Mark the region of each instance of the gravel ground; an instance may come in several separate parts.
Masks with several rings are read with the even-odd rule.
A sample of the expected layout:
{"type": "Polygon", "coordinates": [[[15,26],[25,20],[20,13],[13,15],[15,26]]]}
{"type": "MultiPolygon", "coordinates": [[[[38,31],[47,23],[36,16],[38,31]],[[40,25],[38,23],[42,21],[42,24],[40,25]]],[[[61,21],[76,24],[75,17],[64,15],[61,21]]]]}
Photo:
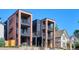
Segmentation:
{"type": "Polygon", "coordinates": [[[62,49],[52,49],[46,48],[34,47],[19,47],[21,48],[12,47],[14,48],[10,47],[0,47],[0,50],[64,50],[62,49]]]}
{"type": "Polygon", "coordinates": [[[43,50],[45,49],[41,49],[37,47],[32,48],[30,47],[24,48],[26,47],[14,48],[10,48],[0,47],[0,50],[43,50]]]}

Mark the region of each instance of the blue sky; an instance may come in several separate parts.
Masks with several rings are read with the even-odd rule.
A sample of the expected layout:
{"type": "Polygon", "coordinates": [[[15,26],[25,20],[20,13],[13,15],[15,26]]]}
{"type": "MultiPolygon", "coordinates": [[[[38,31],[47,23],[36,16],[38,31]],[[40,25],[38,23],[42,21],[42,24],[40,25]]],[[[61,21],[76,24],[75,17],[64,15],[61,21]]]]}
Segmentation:
{"type": "MultiPolygon", "coordinates": [[[[77,22],[79,19],[79,10],[77,9],[26,9],[25,11],[31,12],[33,16],[33,21],[35,19],[39,19],[48,18],[55,19],[55,20],[58,25],[60,29],[66,29],[69,35],[73,35],[73,33],[75,29],[79,29],[79,24],[77,22]]],[[[7,19],[11,14],[12,16],[12,12],[13,13],[17,10],[15,9],[0,9],[0,16],[2,19],[2,21],[8,20],[7,19]]]]}

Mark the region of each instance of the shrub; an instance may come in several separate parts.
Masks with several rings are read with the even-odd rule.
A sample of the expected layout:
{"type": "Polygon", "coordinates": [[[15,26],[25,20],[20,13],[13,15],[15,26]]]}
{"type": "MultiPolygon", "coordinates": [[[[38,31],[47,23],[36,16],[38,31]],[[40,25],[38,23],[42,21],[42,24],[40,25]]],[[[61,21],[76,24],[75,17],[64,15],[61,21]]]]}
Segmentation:
{"type": "Polygon", "coordinates": [[[0,47],[4,47],[5,46],[5,42],[3,38],[0,38],[0,47]]]}

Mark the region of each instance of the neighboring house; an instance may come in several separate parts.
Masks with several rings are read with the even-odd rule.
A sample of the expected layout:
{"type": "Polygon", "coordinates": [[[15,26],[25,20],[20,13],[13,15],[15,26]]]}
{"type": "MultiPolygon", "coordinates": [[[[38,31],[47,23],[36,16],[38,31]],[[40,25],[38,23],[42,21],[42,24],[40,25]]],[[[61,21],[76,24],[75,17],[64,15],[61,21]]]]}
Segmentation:
{"type": "Polygon", "coordinates": [[[25,42],[26,44],[26,45],[30,46],[28,45],[32,46],[32,14],[31,13],[20,10],[18,10],[8,18],[7,23],[5,22],[6,25],[4,25],[8,27],[5,28],[7,31],[4,32],[8,34],[5,35],[6,40],[10,41],[9,42],[9,44],[14,43],[11,45],[14,45],[20,47],[22,44],[23,46],[25,42]],[[6,29],[6,28],[7,28],[8,29],[6,29]]]}
{"type": "Polygon", "coordinates": [[[72,45],[72,49],[76,48],[75,47],[75,44],[76,40],[74,36],[71,36],[70,39],[72,45]]]}
{"type": "Polygon", "coordinates": [[[0,39],[4,39],[4,22],[3,24],[0,20],[0,39]]]}
{"type": "Polygon", "coordinates": [[[64,30],[58,30],[57,32],[56,30],[55,37],[55,48],[58,49],[67,49],[67,44],[69,40],[69,37],[66,31],[64,30]]]}
{"type": "Polygon", "coordinates": [[[55,21],[51,19],[47,18],[45,18],[41,20],[34,20],[33,23],[33,41],[34,45],[35,45],[46,48],[54,48],[55,42],[55,21]]]}
{"type": "Polygon", "coordinates": [[[79,42],[79,39],[73,35],[73,36],[70,37],[70,41],[72,42],[72,49],[76,49],[75,46],[76,43],[79,42]]]}

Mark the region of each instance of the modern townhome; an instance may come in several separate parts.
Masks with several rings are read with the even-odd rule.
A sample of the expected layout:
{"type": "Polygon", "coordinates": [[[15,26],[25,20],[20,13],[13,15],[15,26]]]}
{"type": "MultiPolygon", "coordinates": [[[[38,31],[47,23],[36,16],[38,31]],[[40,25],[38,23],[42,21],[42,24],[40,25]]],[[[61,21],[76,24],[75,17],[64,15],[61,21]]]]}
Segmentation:
{"type": "Polygon", "coordinates": [[[56,30],[55,37],[55,48],[58,49],[67,49],[67,44],[69,40],[69,37],[66,31],[64,30],[58,30],[57,32],[56,30]]]}
{"type": "Polygon", "coordinates": [[[33,45],[42,47],[47,48],[54,48],[55,46],[55,21],[51,19],[47,18],[45,18],[41,20],[37,20],[39,19],[33,21],[33,45]]]}
{"type": "Polygon", "coordinates": [[[56,25],[55,20],[47,18],[41,19],[42,20],[37,19],[32,21],[32,14],[28,12],[26,12],[22,10],[17,10],[16,12],[9,17],[7,21],[4,22],[5,24],[4,28],[1,22],[0,24],[1,28],[0,31],[1,29],[0,37],[2,35],[3,35],[4,30],[3,32],[2,30],[5,29],[5,35],[4,35],[5,37],[5,46],[17,47],[21,47],[26,46],[24,47],[29,47],[36,48],[34,47],[41,49],[41,48],[44,49],[71,49],[72,47],[71,48],[72,43],[71,40],[70,40],[68,35],[66,31],[64,30],[56,30],[56,26],[54,25],[56,25]]]}
{"type": "Polygon", "coordinates": [[[7,27],[5,28],[7,28],[6,31],[7,29],[6,33],[8,33],[4,36],[6,36],[6,40],[9,42],[9,46],[15,46],[19,47],[24,44],[29,45],[27,46],[32,46],[32,14],[31,13],[20,10],[18,10],[13,14],[11,15],[5,23],[7,27]]]}

